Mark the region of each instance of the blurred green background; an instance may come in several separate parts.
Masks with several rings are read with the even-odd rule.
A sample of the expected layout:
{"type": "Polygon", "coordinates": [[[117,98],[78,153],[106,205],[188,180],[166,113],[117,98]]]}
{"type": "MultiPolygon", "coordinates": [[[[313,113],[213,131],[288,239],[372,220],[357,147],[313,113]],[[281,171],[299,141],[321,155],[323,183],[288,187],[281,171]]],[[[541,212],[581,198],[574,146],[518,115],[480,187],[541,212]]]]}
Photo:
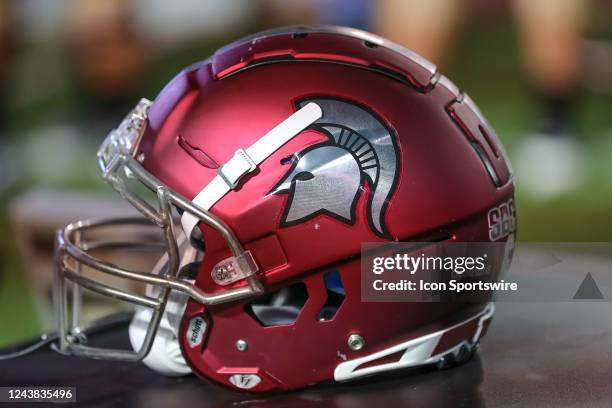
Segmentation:
{"type": "MultiPolygon", "coordinates": [[[[303,2],[291,12],[279,10],[299,2],[240,2],[206,2],[207,8],[200,5],[194,13],[201,13],[201,26],[187,18],[194,29],[176,33],[167,28],[182,24],[181,16],[173,16],[175,22],[159,26],[159,16],[150,17],[148,24],[134,22],[134,15],[146,8],[141,2],[97,2],[82,2],[77,7],[70,1],[36,1],[12,2],[1,0],[0,13],[4,20],[5,51],[0,56],[3,75],[0,85],[0,264],[0,347],[37,335],[41,327],[39,317],[17,248],[15,224],[9,219],[14,198],[33,188],[50,190],[112,193],[97,177],[96,148],[106,134],[141,96],[152,99],[168,80],[185,66],[208,56],[218,47],[245,34],[278,25],[341,20],[316,8],[322,2],[303,2]],[[114,57],[123,70],[103,66],[114,57]],[[105,13],[112,15],[102,26],[97,18],[105,13]]],[[[480,7],[482,2],[474,1],[470,7],[442,71],[472,97],[495,128],[510,154],[530,130],[538,118],[540,108],[520,63],[516,26],[503,0],[495,7],[480,7]]],[[[571,122],[585,152],[585,176],[580,185],[570,191],[545,200],[531,196],[522,190],[518,179],[517,200],[519,239],[523,241],[611,241],[612,235],[612,92],[580,85],[573,97],[578,101],[571,113],[571,122]]],[[[611,7],[597,3],[589,14],[589,27],[584,39],[606,45],[612,37],[611,7]]],[[[356,1],[352,7],[372,8],[366,1],[356,1]]],[[[356,24],[363,25],[363,18],[355,17],[356,24]]],[[[187,6],[197,3],[186,1],[187,6]]]]}

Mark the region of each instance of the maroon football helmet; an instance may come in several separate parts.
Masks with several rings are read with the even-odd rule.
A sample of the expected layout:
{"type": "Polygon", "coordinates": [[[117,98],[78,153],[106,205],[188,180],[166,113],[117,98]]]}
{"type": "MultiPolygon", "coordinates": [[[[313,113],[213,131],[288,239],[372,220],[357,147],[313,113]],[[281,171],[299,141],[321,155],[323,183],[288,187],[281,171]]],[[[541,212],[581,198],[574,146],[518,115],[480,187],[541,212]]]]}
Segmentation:
{"type": "Polygon", "coordinates": [[[79,222],[58,234],[58,307],[61,349],[74,354],[128,360],[141,360],[166,375],[191,372],[230,388],[257,391],[298,388],[326,380],[342,381],[399,368],[466,360],[486,331],[494,310],[490,303],[439,303],[361,302],[360,254],[362,242],[512,241],[514,227],[493,231],[501,204],[513,218],[513,177],[498,137],[471,100],[426,60],[403,47],[366,32],[339,26],[292,27],[260,33],[225,46],[208,59],[182,70],[151,103],[144,100],[106,140],[98,155],[104,178],[162,231],[167,252],[153,272],[132,271],[94,258],[78,242],[86,231],[113,223],[79,222]],[[94,291],[140,305],[130,331],[135,350],[105,350],[77,343],[67,316],[66,279],[94,291]],[[147,283],[147,295],[139,295],[105,285],[80,273],[78,263],[108,274],[147,283]],[[156,194],[157,205],[150,204],[130,184],[143,184],[156,194]]]}

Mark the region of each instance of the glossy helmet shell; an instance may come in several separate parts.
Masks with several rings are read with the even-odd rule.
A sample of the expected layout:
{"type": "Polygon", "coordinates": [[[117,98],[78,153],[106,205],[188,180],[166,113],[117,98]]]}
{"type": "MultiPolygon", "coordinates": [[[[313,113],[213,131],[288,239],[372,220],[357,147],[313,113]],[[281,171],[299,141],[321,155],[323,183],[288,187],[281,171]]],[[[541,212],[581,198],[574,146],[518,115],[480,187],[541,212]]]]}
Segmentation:
{"type": "MultiPolygon", "coordinates": [[[[236,375],[255,375],[251,391],[295,388],[334,378],[334,370],[341,362],[365,356],[451,325],[484,308],[483,304],[410,303],[361,303],[359,258],[362,242],[409,241],[489,241],[488,210],[513,199],[514,186],[511,171],[494,132],[470,99],[427,61],[405,49],[364,32],[336,27],[289,28],[257,34],[222,48],[209,59],[185,69],[162,90],[150,110],[148,126],[140,145],[144,167],[170,188],[192,200],[216,175],[218,167],[228,161],[237,149],[249,147],[271,129],[296,111],[303,101],[315,99],[336,100],[354,105],[372,114],[391,133],[396,155],[393,183],[380,214],[385,230],[381,234],[372,224],[370,205],[376,187],[364,177],[352,208],[353,220],[322,211],[293,223],[285,222],[290,193],[271,194],[295,164],[295,155],[331,139],[319,128],[309,127],[270,156],[234,190],[215,204],[210,210],[226,222],[253,255],[260,269],[258,274],[268,294],[290,287],[300,287],[307,292],[295,310],[292,323],[266,324],[253,314],[251,300],[207,308],[190,299],[178,334],[185,357],[195,373],[229,387],[236,387],[236,375]],[[342,301],[332,318],[320,318],[332,294],[324,278],[331,271],[340,279],[342,301]],[[351,350],[346,339],[357,332],[366,342],[360,350],[351,350]],[[191,342],[190,322],[204,323],[200,340],[191,342]]],[[[211,279],[212,266],[231,255],[220,236],[210,228],[200,224],[205,243],[205,256],[196,277],[196,285],[210,293],[224,290],[211,279]]]]}

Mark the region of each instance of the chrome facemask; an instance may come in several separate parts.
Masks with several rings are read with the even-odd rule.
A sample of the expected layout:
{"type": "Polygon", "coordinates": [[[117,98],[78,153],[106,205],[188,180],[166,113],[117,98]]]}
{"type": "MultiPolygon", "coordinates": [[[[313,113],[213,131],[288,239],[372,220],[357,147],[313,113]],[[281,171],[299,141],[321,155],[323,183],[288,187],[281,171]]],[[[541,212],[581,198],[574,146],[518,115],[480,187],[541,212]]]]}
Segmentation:
{"type": "Polygon", "coordinates": [[[141,361],[150,351],[171,291],[175,290],[204,305],[210,305],[239,300],[264,293],[263,288],[256,275],[257,267],[250,253],[245,250],[232,231],[222,220],[170,189],[145,170],[134,156],[147,122],[147,114],[152,102],[142,99],[118,127],[110,133],[99,149],[98,160],[104,179],[140,212],[145,218],[109,220],[105,221],[78,221],[57,232],[54,257],[55,269],[54,295],[60,352],[88,357],[128,361],[141,361]],[[95,347],[85,345],[86,340],[81,334],[86,327],[81,327],[82,288],[122,301],[151,309],[152,313],[142,345],[137,351],[95,347]],[[190,214],[219,232],[226,242],[233,256],[215,266],[211,272],[214,280],[245,279],[248,285],[213,294],[205,293],[185,277],[180,276],[180,258],[177,238],[182,232],[175,229],[175,221],[172,216],[173,207],[190,214]],[[130,270],[92,256],[91,251],[114,248],[131,249],[135,250],[164,249],[168,265],[157,273],[130,270]],[[163,239],[153,242],[130,242],[94,240],[87,240],[87,235],[103,228],[114,226],[144,226],[152,224],[162,230],[163,239]],[[156,288],[143,295],[116,288],[86,275],[83,267],[111,276],[142,283],[156,288]],[[156,194],[157,204],[152,205],[126,182],[135,180],[156,194]]]}

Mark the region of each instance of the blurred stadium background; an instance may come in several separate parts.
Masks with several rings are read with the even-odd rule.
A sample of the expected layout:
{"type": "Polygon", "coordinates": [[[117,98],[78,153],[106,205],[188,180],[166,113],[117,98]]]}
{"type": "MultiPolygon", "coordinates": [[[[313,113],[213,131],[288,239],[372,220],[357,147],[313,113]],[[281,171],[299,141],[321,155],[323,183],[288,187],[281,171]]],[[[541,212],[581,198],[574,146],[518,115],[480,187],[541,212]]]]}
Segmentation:
{"type": "MultiPolygon", "coordinates": [[[[0,347],[33,336],[49,324],[47,307],[36,299],[51,271],[52,230],[82,215],[125,212],[125,208],[98,177],[95,153],[99,143],[141,96],[153,99],[162,86],[184,66],[208,56],[218,47],[245,34],[280,25],[322,23],[350,25],[393,37],[401,42],[411,34],[409,28],[421,24],[421,34],[449,20],[444,55],[428,55],[426,42],[418,38],[427,56],[440,61],[441,70],[475,100],[499,134],[513,160],[523,160],[521,147],[539,128],[549,106],[550,92],[539,90],[524,62],[525,42],[551,35],[543,21],[529,24],[532,34],[526,38],[517,27],[517,7],[512,0],[406,0],[398,4],[398,0],[170,0],[90,0],[0,0],[0,347]],[[427,18],[441,18],[430,25],[427,18]]],[[[562,131],[573,135],[570,158],[577,181],[549,194],[538,194],[538,188],[524,189],[518,177],[519,241],[612,241],[612,35],[612,2],[569,0],[575,8],[585,14],[575,32],[576,53],[570,56],[576,69],[570,91],[564,91],[561,113],[562,131]]],[[[564,0],[532,0],[546,3],[552,14],[564,0]]],[[[572,38],[557,38],[560,43],[572,43],[572,38]]]]}

